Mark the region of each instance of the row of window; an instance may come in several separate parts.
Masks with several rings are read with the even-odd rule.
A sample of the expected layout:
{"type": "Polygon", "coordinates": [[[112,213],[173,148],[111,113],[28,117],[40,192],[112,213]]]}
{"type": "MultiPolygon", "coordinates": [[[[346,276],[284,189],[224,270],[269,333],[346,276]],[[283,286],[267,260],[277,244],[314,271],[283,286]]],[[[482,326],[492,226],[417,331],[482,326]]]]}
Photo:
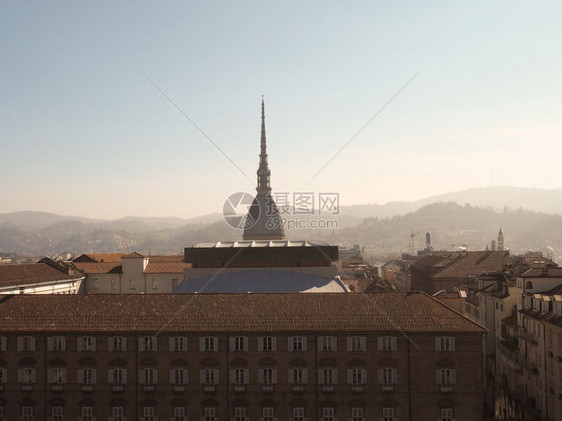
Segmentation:
{"type": "MultiPolygon", "coordinates": [[[[111,290],[118,290],[119,285],[119,281],[116,279],[111,279],[110,283],[111,287],[111,290]]],[[[98,290],[100,283],[99,279],[92,279],[92,290],[98,290]]],[[[159,290],[159,284],[157,279],[151,279],[151,286],[153,290],[159,290]]],[[[129,290],[136,290],[136,279],[129,279],[129,290]]],[[[178,285],[178,278],[171,278],[171,290],[175,289],[178,285]]]]}
{"type": "MultiPolygon", "coordinates": [[[[276,408],[272,407],[262,407],[260,421],[278,421],[276,408]]],[[[305,407],[292,407],[290,421],[307,421],[307,412],[305,407]]],[[[170,421],[189,421],[184,407],[175,406],[171,409],[173,414],[170,418],[170,421]]],[[[159,421],[154,407],[146,406],[142,410],[142,415],[138,421],[159,421]]],[[[215,407],[203,407],[201,414],[202,414],[201,421],[219,421],[215,407]]],[[[126,421],[125,411],[123,407],[114,406],[111,410],[111,416],[109,416],[109,421],[126,421]]],[[[364,416],[364,408],[360,407],[351,407],[349,414],[350,416],[349,421],[368,421],[364,416]]],[[[32,406],[22,406],[19,421],[35,421],[34,410],[32,406]]],[[[245,407],[234,407],[232,421],[250,421],[245,407]]],[[[64,415],[64,407],[58,406],[51,407],[51,415],[48,421],[63,421],[66,419],[64,415]]],[[[95,421],[94,408],[90,406],[83,406],[81,409],[81,416],[78,421],[95,421]]],[[[391,407],[383,407],[379,421],[397,421],[395,414],[395,408],[391,407]]],[[[336,421],[336,410],[332,407],[324,407],[322,409],[320,421],[336,421]]],[[[453,421],[453,408],[440,408],[438,421],[453,421]]],[[[0,406],[0,421],[3,420],[3,408],[0,406]]]]}
{"type": "MultiPolygon", "coordinates": [[[[338,351],[338,338],[334,336],[319,336],[317,340],[317,351],[338,351]]],[[[158,351],[158,336],[140,336],[138,340],[138,351],[158,351]]],[[[397,336],[382,336],[377,338],[377,351],[397,351],[397,336]]],[[[455,338],[451,336],[436,336],[435,341],[435,351],[455,351],[455,338]]],[[[229,351],[249,351],[249,338],[245,336],[234,336],[229,338],[229,351]]],[[[347,351],[367,351],[367,341],[365,336],[349,336],[347,340],[347,351]]],[[[47,350],[52,351],[67,351],[67,341],[65,336],[49,336],[47,340],[47,350]]],[[[260,336],[257,341],[258,351],[277,351],[277,338],[273,336],[260,336]]],[[[18,336],[17,341],[17,351],[36,351],[36,336],[18,336]]],[[[290,336],[287,343],[289,351],[307,351],[307,336],[290,336]]],[[[96,351],[96,336],[79,336],[77,340],[77,351],[96,351]]],[[[219,338],[214,336],[199,337],[199,351],[218,351],[219,338]]],[[[174,336],[169,338],[168,345],[170,351],[188,351],[188,338],[184,336],[174,336]]],[[[127,337],[121,336],[113,336],[108,338],[108,351],[127,351],[127,337]]],[[[0,351],[7,351],[6,337],[0,337],[0,351]]]]}
{"type": "MultiPolygon", "coordinates": [[[[398,383],[398,370],[394,368],[378,368],[378,384],[382,385],[384,390],[392,390],[394,385],[398,383]]],[[[317,381],[327,391],[338,383],[338,370],[334,368],[323,368],[318,370],[317,381]]],[[[289,368],[287,376],[287,383],[293,386],[293,390],[308,383],[308,368],[289,368]]],[[[349,368],[347,372],[347,383],[360,390],[367,381],[367,369],[361,368],[349,368]]],[[[230,372],[230,383],[241,390],[250,382],[250,371],[246,368],[232,368],[230,372]]],[[[257,383],[265,387],[272,387],[278,383],[277,374],[278,370],[274,368],[260,368],[257,372],[257,383]]],[[[77,383],[87,388],[97,383],[97,368],[79,368],[77,372],[77,383]]],[[[436,369],[436,384],[449,388],[456,383],[456,370],[451,368],[436,369]]],[[[67,369],[58,367],[47,369],[47,382],[55,387],[60,387],[67,382],[67,369]]],[[[138,382],[148,388],[158,384],[158,368],[141,368],[138,375],[138,382]]],[[[200,369],[199,382],[206,387],[212,388],[219,383],[219,369],[213,368],[200,369]]],[[[127,383],[127,368],[113,368],[108,370],[107,382],[115,387],[120,387],[127,383]]],[[[169,383],[175,386],[186,386],[189,381],[188,368],[171,368],[169,372],[169,383]]],[[[36,383],[36,368],[27,367],[18,369],[18,382],[24,386],[30,386],[36,383]]],[[[8,382],[7,368],[0,368],[0,386],[8,382]]]]}

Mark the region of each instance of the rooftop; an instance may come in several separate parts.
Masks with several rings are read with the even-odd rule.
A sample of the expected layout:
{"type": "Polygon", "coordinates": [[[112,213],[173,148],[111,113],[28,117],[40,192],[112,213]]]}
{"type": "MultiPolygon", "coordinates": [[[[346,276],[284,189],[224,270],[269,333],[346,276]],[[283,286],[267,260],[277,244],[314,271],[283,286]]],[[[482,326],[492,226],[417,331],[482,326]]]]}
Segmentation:
{"type": "Polygon", "coordinates": [[[419,333],[432,332],[481,334],[487,330],[433,298],[423,293],[403,293],[344,294],[338,293],[308,294],[188,294],[104,295],[10,295],[0,296],[0,332],[64,331],[115,332],[133,331],[142,332],[182,332],[321,331],[366,331],[419,333]]]}
{"type": "Polygon", "coordinates": [[[31,264],[14,264],[0,265],[0,287],[31,284],[45,282],[52,282],[56,281],[78,279],[84,276],[80,274],[68,274],[67,272],[59,270],[49,264],[43,263],[35,263],[31,264]]]}

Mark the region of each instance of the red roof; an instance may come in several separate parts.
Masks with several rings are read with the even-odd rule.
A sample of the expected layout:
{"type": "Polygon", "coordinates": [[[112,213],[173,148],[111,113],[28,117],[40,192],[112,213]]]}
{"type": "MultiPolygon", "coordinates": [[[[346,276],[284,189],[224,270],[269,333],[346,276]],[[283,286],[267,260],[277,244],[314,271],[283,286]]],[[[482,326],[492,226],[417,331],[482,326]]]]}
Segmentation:
{"type": "Polygon", "coordinates": [[[49,282],[60,280],[80,279],[84,275],[78,274],[70,275],[67,273],[59,270],[45,263],[35,263],[33,264],[20,264],[0,265],[0,286],[22,285],[34,283],[49,282]]]}

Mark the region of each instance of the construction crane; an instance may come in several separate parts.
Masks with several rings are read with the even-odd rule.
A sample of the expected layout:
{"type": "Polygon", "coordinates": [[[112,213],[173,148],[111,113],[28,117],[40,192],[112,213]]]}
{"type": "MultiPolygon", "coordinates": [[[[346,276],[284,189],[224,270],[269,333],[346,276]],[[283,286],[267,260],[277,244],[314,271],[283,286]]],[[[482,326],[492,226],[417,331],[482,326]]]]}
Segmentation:
{"type": "Polygon", "coordinates": [[[415,244],[415,237],[420,234],[418,233],[414,233],[413,229],[412,232],[410,234],[410,254],[411,256],[415,256],[416,255],[415,244]]]}

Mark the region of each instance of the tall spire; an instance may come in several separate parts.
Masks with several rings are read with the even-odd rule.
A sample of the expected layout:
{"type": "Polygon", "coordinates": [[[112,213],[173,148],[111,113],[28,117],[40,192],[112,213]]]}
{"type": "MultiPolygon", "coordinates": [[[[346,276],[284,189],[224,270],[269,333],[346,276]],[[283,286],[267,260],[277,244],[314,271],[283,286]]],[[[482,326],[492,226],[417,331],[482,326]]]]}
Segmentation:
{"type": "Polygon", "coordinates": [[[266,193],[271,192],[270,182],[270,178],[271,172],[268,166],[266,143],[265,118],[265,111],[264,98],[262,95],[262,101],[261,108],[262,112],[261,117],[261,133],[260,156],[260,160],[259,167],[257,173],[258,178],[257,182],[257,191],[266,193]]]}

